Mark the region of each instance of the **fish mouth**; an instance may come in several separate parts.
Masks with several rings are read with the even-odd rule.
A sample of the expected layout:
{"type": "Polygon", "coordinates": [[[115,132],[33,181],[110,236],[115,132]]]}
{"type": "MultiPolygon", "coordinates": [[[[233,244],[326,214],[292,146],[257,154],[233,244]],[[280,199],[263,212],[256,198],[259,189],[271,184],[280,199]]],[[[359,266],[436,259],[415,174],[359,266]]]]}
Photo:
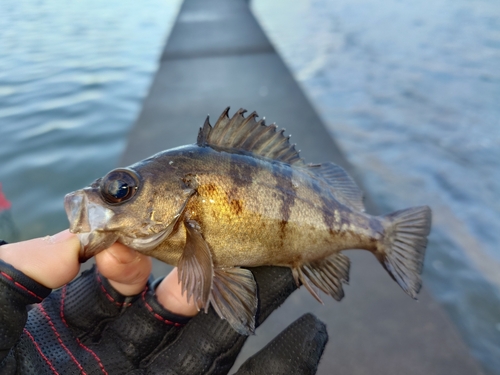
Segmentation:
{"type": "Polygon", "coordinates": [[[114,215],[113,211],[94,203],[89,200],[84,190],[80,190],[66,195],[64,201],[65,210],[67,214],[70,224],[70,232],[77,234],[80,241],[80,249],[79,258],[80,262],[84,262],[113,244],[118,239],[118,235],[112,231],[105,230],[108,222],[114,215]]]}
{"type": "Polygon", "coordinates": [[[66,213],[70,223],[70,232],[74,233],[87,232],[91,232],[91,227],[89,222],[87,206],[88,202],[87,196],[81,191],[71,193],[67,194],[64,199],[64,205],[66,213]]]}
{"type": "Polygon", "coordinates": [[[80,247],[79,260],[83,263],[100,252],[108,248],[117,241],[137,251],[144,252],[152,249],[156,247],[170,235],[177,220],[175,220],[163,230],[157,233],[153,233],[147,236],[139,237],[126,236],[108,228],[108,222],[114,216],[114,212],[103,206],[90,201],[84,189],[70,193],[65,196],[64,205],[70,224],[70,232],[77,234],[80,241],[80,247]]]}

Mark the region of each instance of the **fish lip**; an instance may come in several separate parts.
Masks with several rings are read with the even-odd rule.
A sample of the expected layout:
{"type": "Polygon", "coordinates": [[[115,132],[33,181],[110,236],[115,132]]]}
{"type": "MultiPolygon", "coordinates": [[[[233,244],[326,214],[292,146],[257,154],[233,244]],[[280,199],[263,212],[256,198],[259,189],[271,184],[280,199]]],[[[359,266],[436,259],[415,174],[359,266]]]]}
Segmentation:
{"type": "Polygon", "coordinates": [[[88,206],[88,200],[86,194],[81,190],[79,191],[73,192],[66,195],[64,199],[64,205],[67,216],[69,220],[70,226],[69,228],[71,233],[83,233],[92,231],[88,215],[87,204],[88,206]]]}
{"type": "Polygon", "coordinates": [[[114,215],[113,211],[97,203],[92,202],[84,189],[67,194],[65,197],[64,202],[65,209],[70,223],[70,232],[76,233],[80,241],[80,250],[79,254],[80,262],[84,262],[101,251],[110,246],[116,241],[118,235],[112,231],[107,230],[109,221],[114,215]]]}
{"type": "Polygon", "coordinates": [[[80,190],[75,192],[67,194],[65,197],[64,205],[70,224],[70,231],[73,233],[86,233],[96,231],[103,231],[109,229],[108,226],[109,220],[115,215],[113,211],[100,204],[92,202],[88,197],[84,190],[80,190]]]}

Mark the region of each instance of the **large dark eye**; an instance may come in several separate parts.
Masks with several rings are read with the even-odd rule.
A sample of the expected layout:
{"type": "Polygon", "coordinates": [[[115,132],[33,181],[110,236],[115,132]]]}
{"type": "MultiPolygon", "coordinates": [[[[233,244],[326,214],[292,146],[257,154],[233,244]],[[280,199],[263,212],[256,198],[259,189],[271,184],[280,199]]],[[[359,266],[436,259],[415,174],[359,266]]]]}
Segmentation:
{"type": "Polygon", "coordinates": [[[136,174],[129,170],[114,170],[107,174],[102,180],[100,184],[100,191],[102,196],[105,201],[111,204],[117,204],[125,202],[134,196],[138,188],[139,180],[136,174]]]}

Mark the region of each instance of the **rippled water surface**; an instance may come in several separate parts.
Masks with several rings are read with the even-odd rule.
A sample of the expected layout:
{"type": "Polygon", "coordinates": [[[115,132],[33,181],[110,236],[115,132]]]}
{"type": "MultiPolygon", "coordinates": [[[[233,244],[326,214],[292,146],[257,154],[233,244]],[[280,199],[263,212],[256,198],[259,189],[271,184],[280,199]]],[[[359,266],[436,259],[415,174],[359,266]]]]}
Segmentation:
{"type": "MultiPolygon", "coordinates": [[[[383,212],[418,204],[430,204],[434,211],[434,224],[424,278],[425,285],[448,310],[475,355],[492,374],[500,374],[500,207],[500,2],[492,0],[382,1],[368,0],[253,0],[254,11],[350,161],[359,169],[366,186],[383,212]]],[[[165,39],[181,1],[151,0],[25,1],[5,0],[0,3],[0,173],[1,188],[12,203],[11,216],[0,213],[0,237],[15,240],[50,234],[68,226],[61,202],[64,194],[87,184],[115,166],[125,146],[126,137],[147,92],[165,39]],[[7,221],[17,227],[17,233],[7,221]]]]}
{"type": "Polygon", "coordinates": [[[329,129],[349,159],[359,170],[369,191],[383,212],[412,205],[427,204],[433,207],[434,225],[426,260],[425,284],[451,314],[474,353],[491,373],[500,374],[500,57],[500,3],[496,1],[439,0],[430,2],[386,0],[303,0],[295,2],[254,0],[253,8],[274,43],[322,116],[329,129]]]}
{"type": "Polygon", "coordinates": [[[175,19],[181,1],[151,0],[114,0],[104,1],[94,0],[80,1],[58,0],[36,1],[1,0],[0,5],[0,120],[0,182],[7,197],[12,203],[11,216],[19,231],[13,233],[3,214],[0,218],[0,235],[10,240],[44,235],[63,229],[68,226],[61,200],[66,193],[89,183],[115,166],[124,148],[128,132],[140,108],[141,101],[146,94],[167,34],[175,19]]]}

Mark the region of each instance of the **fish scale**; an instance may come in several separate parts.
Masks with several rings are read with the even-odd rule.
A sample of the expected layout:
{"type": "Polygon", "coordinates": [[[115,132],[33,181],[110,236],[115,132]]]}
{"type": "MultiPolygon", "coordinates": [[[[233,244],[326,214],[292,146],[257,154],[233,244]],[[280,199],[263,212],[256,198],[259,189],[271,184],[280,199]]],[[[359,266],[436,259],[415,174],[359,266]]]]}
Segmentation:
{"type": "Polygon", "coordinates": [[[65,206],[70,222],[70,231],[78,233],[81,243],[81,259],[85,260],[117,241],[148,255],[178,267],[179,280],[188,300],[193,299],[200,310],[207,311],[210,306],[236,330],[242,334],[250,334],[254,331],[257,305],[257,289],[251,272],[246,267],[269,265],[290,267],[297,284],[303,284],[317,300],[322,301],[314,287],[338,300],[344,297],[343,285],[349,278],[350,260],[341,251],[351,249],[364,249],[373,253],[396,282],[414,299],[421,286],[420,274],[431,222],[431,211],[427,206],[410,208],[382,216],[373,216],[364,212],[362,193],[348,174],[334,163],[306,164],[284,134],[273,125],[267,126],[263,120],[257,121],[255,112],[246,117],[242,108],[229,119],[227,108],[212,127],[207,119],[199,132],[196,144],[164,151],[128,167],[114,170],[84,189],[68,194],[65,199],[65,206]]]}

